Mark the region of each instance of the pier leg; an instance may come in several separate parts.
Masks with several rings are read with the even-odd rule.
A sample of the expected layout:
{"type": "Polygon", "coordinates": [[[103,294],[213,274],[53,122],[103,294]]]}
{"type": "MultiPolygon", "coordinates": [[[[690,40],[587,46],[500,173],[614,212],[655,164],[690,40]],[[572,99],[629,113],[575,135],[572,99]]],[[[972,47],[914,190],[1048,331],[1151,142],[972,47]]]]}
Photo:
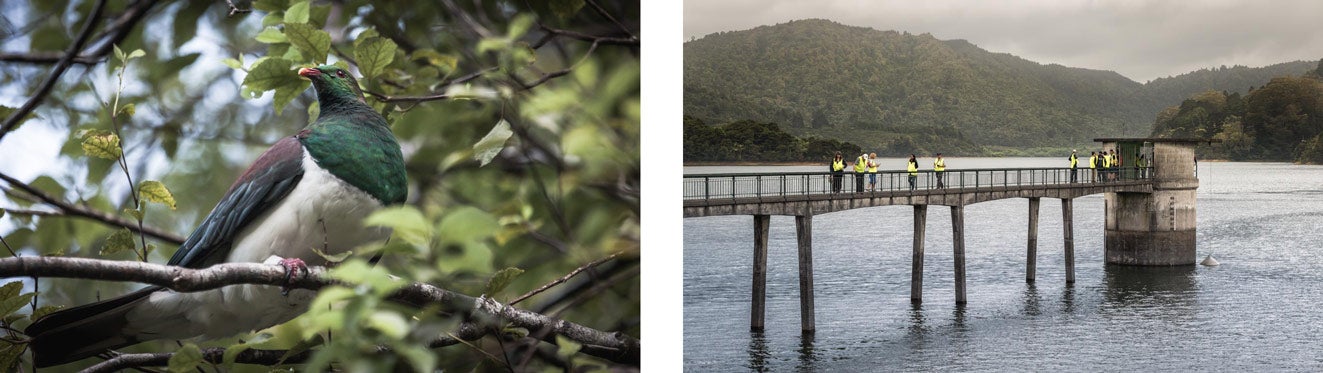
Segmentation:
{"type": "Polygon", "coordinates": [[[1073,235],[1073,199],[1062,199],[1063,224],[1064,246],[1066,281],[1069,285],[1075,283],[1074,258],[1073,235]]]}
{"type": "Polygon", "coordinates": [[[952,206],[951,209],[953,236],[954,258],[955,290],[956,304],[965,304],[967,300],[966,296],[965,277],[965,254],[963,230],[964,215],[964,206],[952,206]]]}
{"type": "Polygon", "coordinates": [[[754,255],[752,288],[751,331],[764,331],[767,261],[770,215],[754,215],[754,255]]]}
{"type": "Polygon", "coordinates": [[[1026,265],[1026,282],[1033,283],[1036,277],[1036,256],[1039,215],[1040,198],[1029,198],[1029,206],[1027,244],[1026,265]]]}
{"type": "Polygon", "coordinates": [[[926,225],[926,221],[927,205],[914,205],[913,255],[912,259],[911,302],[918,305],[922,300],[922,288],[924,252],[924,240],[926,225]]]}
{"type": "Polygon", "coordinates": [[[798,254],[800,281],[801,320],[803,333],[813,333],[815,329],[813,288],[813,277],[811,243],[811,236],[812,216],[796,216],[798,247],[798,254]]]}

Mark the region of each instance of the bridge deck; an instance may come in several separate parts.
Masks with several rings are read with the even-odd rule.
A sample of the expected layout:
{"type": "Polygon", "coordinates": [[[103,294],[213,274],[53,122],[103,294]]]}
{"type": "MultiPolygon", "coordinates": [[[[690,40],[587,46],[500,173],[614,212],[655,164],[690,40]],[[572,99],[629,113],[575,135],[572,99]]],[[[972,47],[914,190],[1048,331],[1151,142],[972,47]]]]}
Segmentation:
{"type": "Polygon", "coordinates": [[[806,216],[859,208],[894,205],[938,205],[957,206],[1008,198],[1057,198],[1068,199],[1105,192],[1152,192],[1151,169],[1123,168],[1110,172],[1093,173],[1090,169],[1077,169],[1076,183],[1071,181],[1069,168],[1040,168],[1035,169],[997,169],[949,170],[942,176],[944,187],[938,189],[938,175],[931,171],[918,172],[914,180],[914,189],[909,188],[909,175],[905,172],[880,172],[875,174],[877,182],[870,190],[868,174],[846,173],[838,178],[839,185],[833,185],[831,173],[786,173],[685,175],[684,217],[730,215],[783,215],[806,216]],[[857,189],[856,175],[863,179],[863,189],[857,189]]]}

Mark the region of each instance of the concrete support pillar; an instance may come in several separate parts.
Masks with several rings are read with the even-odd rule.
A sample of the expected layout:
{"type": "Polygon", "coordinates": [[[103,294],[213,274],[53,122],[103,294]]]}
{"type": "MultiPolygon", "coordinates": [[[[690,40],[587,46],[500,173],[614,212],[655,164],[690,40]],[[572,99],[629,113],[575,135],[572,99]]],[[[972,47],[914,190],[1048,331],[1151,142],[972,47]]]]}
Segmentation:
{"type": "Polygon", "coordinates": [[[927,205],[914,205],[913,255],[912,260],[911,295],[911,302],[918,305],[922,300],[922,288],[924,252],[924,239],[926,227],[926,221],[927,205]]]}
{"type": "Polygon", "coordinates": [[[798,254],[800,286],[801,320],[803,333],[813,333],[815,329],[813,283],[811,237],[812,215],[806,216],[796,216],[796,223],[798,243],[798,254]]]}
{"type": "Polygon", "coordinates": [[[1194,173],[1194,142],[1154,142],[1152,163],[1154,168],[1152,193],[1106,193],[1105,259],[1108,264],[1151,266],[1195,265],[1196,260],[1195,246],[1196,236],[1196,195],[1199,182],[1194,173]]]}
{"type": "Polygon", "coordinates": [[[767,261],[770,215],[754,215],[754,253],[752,286],[751,331],[758,332],[764,331],[766,287],[767,261]]]}
{"type": "Polygon", "coordinates": [[[1035,282],[1036,272],[1036,262],[1037,240],[1039,216],[1040,198],[1029,198],[1028,230],[1027,236],[1026,271],[1026,282],[1031,283],[1035,282]]]}
{"type": "Polygon", "coordinates": [[[956,205],[958,206],[951,206],[951,211],[953,235],[954,261],[955,295],[957,304],[966,304],[965,272],[965,257],[964,238],[963,233],[964,229],[964,206],[956,205]]]}
{"type": "Polygon", "coordinates": [[[1075,283],[1073,232],[1073,199],[1062,199],[1063,227],[1064,249],[1065,272],[1067,285],[1075,283]]]}

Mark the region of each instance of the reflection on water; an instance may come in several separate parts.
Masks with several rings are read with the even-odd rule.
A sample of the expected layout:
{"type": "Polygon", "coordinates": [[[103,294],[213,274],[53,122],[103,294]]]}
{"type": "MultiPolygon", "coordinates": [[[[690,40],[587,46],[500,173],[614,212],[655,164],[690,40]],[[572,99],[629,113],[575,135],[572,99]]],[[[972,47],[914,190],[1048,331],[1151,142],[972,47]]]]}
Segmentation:
{"type": "Polygon", "coordinates": [[[1153,267],[1140,267],[1109,265],[1104,269],[1105,297],[1109,304],[1119,307],[1136,306],[1147,306],[1155,303],[1165,306],[1192,306],[1197,284],[1195,266],[1153,267]]]}
{"type": "Polygon", "coordinates": [[[751,332],[748,351],[749,355],[749,368],[755,371],[763,372],[768,370],[767,360],[770,355],[767,348],[767,342],[762,332],[751,332]]]}
{"type": "Polygon", "coordinates": [[[1042,313],[1041,306],[1041,297],[1038,292],[1037,287],[1034,283],[1028,283],[1023,294],[1025,303],[1022,313],[1031,316],[1037,316],[1042,313]]]}
{"type": "Polygon", "coordinates": [[[797,367],[799,371],[813,371],[817,360],[818,360],[814,350],[814,345],[815,333],[801,333],[801,336],[799,348],[799,364],[797,367]]]}

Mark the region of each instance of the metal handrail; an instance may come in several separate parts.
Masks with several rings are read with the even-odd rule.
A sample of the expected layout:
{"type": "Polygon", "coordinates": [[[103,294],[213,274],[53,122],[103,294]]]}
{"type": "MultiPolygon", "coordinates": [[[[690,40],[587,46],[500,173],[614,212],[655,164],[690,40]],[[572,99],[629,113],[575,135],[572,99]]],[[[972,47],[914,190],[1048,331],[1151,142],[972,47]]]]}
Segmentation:
{"type": "Polygon", "coordinates": [[[1070,168],[1008,168],[986,169],[948,169],[940,173],[930,170],[917,171],[911,188],[909,171],[881,171],[874,173],[840,172],[733,173],[684,175],[683,200],[714,200],[741,198],[769,198],[776,197],[862,193],[869,194],[902,192],[937,189],[939,175],[944,188],[956,191],[995,187],[1009,188],[1014,187],[1080,184],[1084,185],[1149,180],[1153,174],[1152,168],[1122,167],[1109,169],[1101,169],[1077,168],[1076,182],[1072,183],[1069,176],[1070,168]],[[870,175],[877,182],[869,189],[870,175]],[[857,189],[862,178],[864,189],[857,189]]]}

